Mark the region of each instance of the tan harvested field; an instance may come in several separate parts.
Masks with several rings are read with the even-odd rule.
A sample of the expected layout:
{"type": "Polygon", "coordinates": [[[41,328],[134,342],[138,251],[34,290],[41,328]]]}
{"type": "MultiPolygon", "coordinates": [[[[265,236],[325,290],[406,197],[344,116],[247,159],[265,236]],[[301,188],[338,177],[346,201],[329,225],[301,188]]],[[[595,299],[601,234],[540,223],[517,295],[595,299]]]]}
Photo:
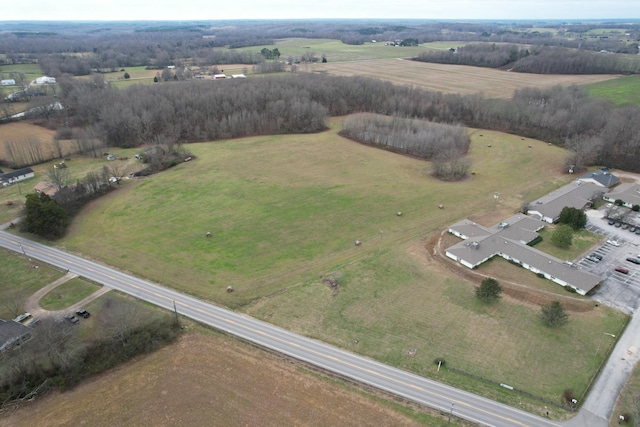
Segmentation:
{"type": "MultiPolygon", "coordinates": [[[[17,122],[4,124],[0,126],[0,159],[7,159],[6,147],[5,143],[10,142],[19,142],[31,139],[39,140],[42,144],[43,153],[54,153],[54,148],[52,141],[56,132],[24,121],[22,122],[17,122]]],[[[69,149],[71,145],[69,141],[61,141],[61,145],[65,151],[69,149]]]]}
{"type": "Polygon", "coordinates": [[[70,426],[74,425],[95,426],[285,426],[373,426],[446,425],[445,419],[433,419],[424,414],[405,408],[412,416],[397,411],[392,403],[382,403],[377,399],[311,373],[286,360],[219,334],[205,332],[186,334],[174,344],[82,383],[71,391],[53,394],[34,404],[26,404],[19,409],[9,406],[4,413],[0,412],[0,426],[70,426]]]}
{"type": "MultiPolygon", "coordinates": [[[[516,73],[488,68],[418,62],[400,58],[362,61],[319,63],[309,66],[308,71],[312,72],[343,76],[352,76],[357,75],[391,81],[396,84],[408,85],[424,89],[449,93],[472,94],[481,93],[488,97],[508,98],[512,96],[515,90],[527,87],[544,88],[560,85],[567,86],[574,84],[583,85],[614,79],[620,76],[614,75],[547,75],[516,73]]],[[[300,66],[299,71],[307,71],[304,66],[300,66]]]]}

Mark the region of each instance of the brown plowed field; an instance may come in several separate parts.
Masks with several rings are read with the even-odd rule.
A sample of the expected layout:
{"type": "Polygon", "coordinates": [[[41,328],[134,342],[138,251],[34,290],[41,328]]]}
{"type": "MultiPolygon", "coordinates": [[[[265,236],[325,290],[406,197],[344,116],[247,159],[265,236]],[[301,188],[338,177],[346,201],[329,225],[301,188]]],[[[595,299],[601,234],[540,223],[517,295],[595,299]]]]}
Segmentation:
{"type": "Polygon", "coordinates": [[[424,89],[449,93],[471,94],[482,93],[487,97],[508,98],[512,96],[515,90],[527,87],[544,88],[556,85],[568,86],[573,84],[580,85],[595,83],[619,77],[615,75],[549,75],[531,74],[510,72],[488,68],[418,62],[406,59],[397,58],[391,59],[313,64],[307,68],[300,66],[298,70],[344,76],[350,76],[357,75],[391,81],[396,84],[408,85],[424,89]]]}
{"type": "Polygon", "coordinates": [[[186,334],[176,343],[147,356],[111,370],[66,392],[56,392],[34,403],[25,403],[20,407],[9,404],[0,414],[0,426],[191,426],[400,426],[417,425],[416,421],[363,394],[354,392],[303,370],[298,365],[256,348],[221,335],[206,332],[186,334]]]}

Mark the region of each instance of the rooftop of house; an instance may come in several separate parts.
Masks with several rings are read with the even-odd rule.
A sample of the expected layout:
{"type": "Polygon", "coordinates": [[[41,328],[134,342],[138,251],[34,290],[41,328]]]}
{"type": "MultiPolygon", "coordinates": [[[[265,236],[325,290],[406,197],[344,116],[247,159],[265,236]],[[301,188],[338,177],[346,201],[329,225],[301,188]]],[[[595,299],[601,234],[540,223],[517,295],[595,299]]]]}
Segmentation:
{"type": "Polygon", "coordinates": [[[20,339],[22,337],[31,333],[31,329],[28,327],[22,324],[12,320],[7,321],[0,319],[0,348],[4,348],[8,344],[15,341],[20,339]]]}

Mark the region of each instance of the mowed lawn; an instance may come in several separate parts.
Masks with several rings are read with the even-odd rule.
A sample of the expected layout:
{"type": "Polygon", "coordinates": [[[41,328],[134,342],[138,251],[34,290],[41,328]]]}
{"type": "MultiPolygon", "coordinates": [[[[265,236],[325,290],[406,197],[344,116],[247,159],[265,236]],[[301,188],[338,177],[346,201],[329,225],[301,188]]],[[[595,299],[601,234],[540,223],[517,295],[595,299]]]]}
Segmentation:
{"type": "MultiPolygon", "coordinates": [[[[432,359],[442,356],[452,365],[558,401],[564,389],[572,388],[581,395],[605,354],[595,355],[599,329],[620,331],[626,317],[620,313],[577,300],[569,325],[554,331],[543,326],[538,319],[539,306],[507,298],[490,308],[476,302],[472,284],[451,273],[424,248],[425,239],[464,217],[493,222],[516,211],[522,203],[570,180],[561,174],[565,152],[555,146],[502,133],[470,130],[473,143],[469,154],[474,174],[465,182],[445,183],[431,178],[429,163],[360,145],[336,135],[340,119],[332,119],[332,129],[319,134],[257,137],[189,145],[196,159],[160,174],[137,181],[93,203],[75,220],[72,229],[59,245],[188,293],[235,308],[284,327],[516,405],[521,399],[492,386],[446,371],[436,372],[432,359]],[[318,276],[334,272],[343,278],[336,297],[318,276]],[[409,347],[418,350],[413,358],[406,355],[409,347]],[[232,294],[225,291],[229,284],[236,289],[232,294]],[[501,195],[497,203],[492,196],[496,191],[501,195]]],[[[557,295],[568,296],[557,286],[557,295]]]]}

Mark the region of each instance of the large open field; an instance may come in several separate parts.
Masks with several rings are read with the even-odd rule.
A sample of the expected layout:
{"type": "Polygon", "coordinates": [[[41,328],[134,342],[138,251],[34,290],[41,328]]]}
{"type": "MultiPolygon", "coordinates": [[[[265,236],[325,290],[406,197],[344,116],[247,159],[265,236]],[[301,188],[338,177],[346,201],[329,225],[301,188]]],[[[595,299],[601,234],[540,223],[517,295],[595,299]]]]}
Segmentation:
{"type": "Polygon", "coordinates": [[[611,100],[615,105],[630,104],[640,104],[640,75],[630,75],[611,80],[604,81],[588,85],[587,88],[591,96],[605,98],[611,100]]]}
{"type": "Polygon", "coordinates": [[[510,290],[502,302],[490,308],[478,303],[472,292],[477,281],[432,254],[433,239],[449,224],[465,217],[490,224],[514,212],[524,200],[530,200],[569,180],[561,174],[564,152],[557,147],[496,132],[472,131],[472,178],[460,183],[444,183],[431,178],[429,163],[370,148],[336,136],[341,119],[333,119],[331,130],[319,134],[257,137],[190,145],[197,158],[162,174],[143,179],[91,204],[78,218],[60,245],[208,300],[227,305],[282,326],[407,369],[536,411],[542,407],[491,385],[446,371],[436,372],[432,360],[442,356],[452,365],[557,401],[566,387],[584,393],[604,354],[594,355],[598,337],[592,330],[621,330],[626,316],[572,295],[546,282],[539,293],[534,279],[524,289],[510,290]],[[539,305],[554,298],[564,301],[571,313],[571,324],[558,330],[548,330],[538,319],[539,305]],[[343,281],[336,296],[319,279],[320,275],[334,272],[343,281]],[[418,350],[414,358],[405,354],[410,347],[418,350]],[[567,365],[567,358],[578,354],[583,356],[567,365]],[[498,204],[492,197],[496,190],[502,195],[498,204]],[[230,294],[225,291],[229,284],[237,290],[230,294]],[[354,247],[354,239],[364,242],[354,247]]]}
{"type": "Polygon", "coordinates": [[[507,98],[512,96],[515,90],[527,87],[546,88],[558,85],[568,86],[573,84],[582,85],[611,80],[619,77],[614,75],[542,75],[510,72],[488,68],[441,64],[419,62],[399,58],[362,61],[317,63],[307,66],[300,66],[299,70],[333,75],[348,76],[358,75],[390,81],[396,84],[409,85],[424,89],[449,93],[472,94],[481,93],[488,97],[496,97],[507,98]]]}

